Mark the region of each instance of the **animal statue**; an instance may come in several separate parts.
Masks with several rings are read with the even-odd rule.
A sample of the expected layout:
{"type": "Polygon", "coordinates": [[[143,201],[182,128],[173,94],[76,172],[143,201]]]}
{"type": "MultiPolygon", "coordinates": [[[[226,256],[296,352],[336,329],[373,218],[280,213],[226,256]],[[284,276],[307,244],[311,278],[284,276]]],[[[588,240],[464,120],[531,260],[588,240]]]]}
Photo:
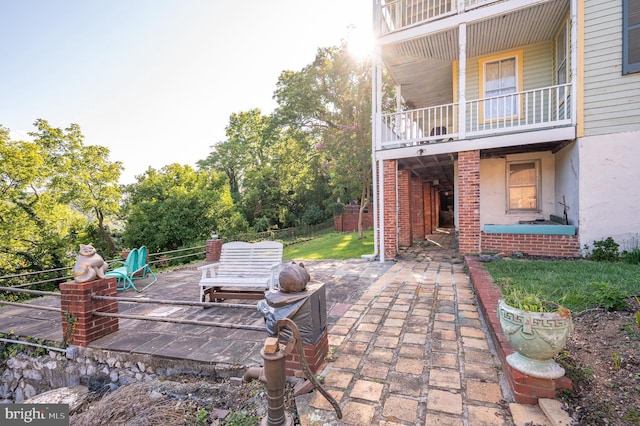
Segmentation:
{"type": "Polygon", "coordinates": [[[105,274],[108,269],[108,265],[96,251],[96,249],[90,244],[80,244],[80,248],[73,271],[74,281],[78,283],[82,283],[105,278],[105,274]]]}
{"type": "Polygon", "coordinates": [[[305,290],[307,284],[310,280],[310,276],[303,264],[304,263],[297,264],[293,262],[290,264],[283,266],[279,274],[279,281],[280,291],[287,293],[299,292],[305,290]]]}

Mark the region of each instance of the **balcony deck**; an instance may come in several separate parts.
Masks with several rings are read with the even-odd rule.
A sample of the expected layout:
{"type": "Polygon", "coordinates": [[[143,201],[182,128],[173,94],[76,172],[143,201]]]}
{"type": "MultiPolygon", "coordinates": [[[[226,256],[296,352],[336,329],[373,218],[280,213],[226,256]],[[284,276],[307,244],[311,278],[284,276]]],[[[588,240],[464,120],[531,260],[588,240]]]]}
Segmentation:
{"type": "Polygon", "coordinates": [[[424,144],[495,136],[519,132],[526,132],[572,126],[570,94],[571,83],[540,88],[507,95],[466,101],[462,107],[455,103],[386,114],[382,116],[383,123],[380,140],[382,149],[395,148],[424,144]]]}

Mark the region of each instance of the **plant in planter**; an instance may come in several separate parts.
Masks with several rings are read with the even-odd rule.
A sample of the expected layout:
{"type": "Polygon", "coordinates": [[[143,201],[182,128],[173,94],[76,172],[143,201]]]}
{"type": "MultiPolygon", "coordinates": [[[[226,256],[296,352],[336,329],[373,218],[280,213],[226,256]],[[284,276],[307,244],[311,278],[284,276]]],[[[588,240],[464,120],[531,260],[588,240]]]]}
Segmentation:
{"type": "Polygon", "coordinates": [[[505,358],[514,369],[533,377],[549,379],[555,379],[564,376],[565,370],[553,360],[565,346],[567,338],[573,328],[571,313],[568,309],[553,303],[544,301],[536,295],[511,289],[498,303],[498,315],[504,334],[508,339],[515,352],[505,358]]]}

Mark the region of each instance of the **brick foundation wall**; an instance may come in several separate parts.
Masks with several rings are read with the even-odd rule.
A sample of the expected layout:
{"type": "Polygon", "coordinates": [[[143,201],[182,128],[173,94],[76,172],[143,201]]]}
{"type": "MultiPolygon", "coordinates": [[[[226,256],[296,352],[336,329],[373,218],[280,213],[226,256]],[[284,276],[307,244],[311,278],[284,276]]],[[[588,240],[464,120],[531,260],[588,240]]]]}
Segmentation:
{"type": "Polygon", "coordinates": [[[101,317],[93,315],[95,311],[111,313],[118,313],[118,301],[112,301],[94,300],[91,295],[110,296],[117,296],[117,278],[106,278],[104,279],[81,283],[71,282],[60,284],[61,300],[61,310],[63,335],[68,344],[86,347],[91,342],[119,330],[118,318],[106,317],[101,317]],[[73,323],[68,317],[73,318],[73,323]]]}
{"type": "Polygon", "coordinates": [[[480,204],[480,154],[479,150],[459,152],[458,157],[459,204],[459,254],[474,254],[480,252],[480,214],[479,210],[480,204]]]}
{"type": "Polygon", "coordinates": [[[516,402],[527,404],[537,404],[539,398],[555,398],[558,391],[562,389],[573,389],[572,381],[566,377],[555,379],[542,379],[529,376],[514,369],[507,363],[506,357],[514,351],[502,330],[497,313],[498,302],[501,297],[501,293],[498,287],[494,284],[493,279],[476,257],[466,256],[465,261],[469,271],[470,278],[478,299],[478,305],[487,326],[488,333],[495,347],[502,366],[503,371],[516,402]]]}
{"type": "MultiPolygon", "coordinates": [[[[311,371],[315,373],[319,370],[323,363],[328,352],[328,339],[327,328],[319,337],[315,344],[302,344],[305,360],[311,371]]],[[[299,355],[295,349],[291,354],[287,355],[286,360],[286,376],[305,377],[300,361],[299,355]]]]}
{"type": "Polygon", "coordinates": [[[206,254],[205,259],[209,262],[216,262],[220,260],[221,253],[221,249],[223,244],[223,240],[221,238],[216,240],[206,240],[206,254]]]}
{"type": "Polygon", "coordinates": [[[581,256],[579,238],[576,234],[572,236],[564,235],[517,234],[501,234],[487,233],[481,232],[481,249],[483,253],[504,253],[508,255],[517,251],[525,254],[537,256],[551,256],[571,258],[581,256]]]}

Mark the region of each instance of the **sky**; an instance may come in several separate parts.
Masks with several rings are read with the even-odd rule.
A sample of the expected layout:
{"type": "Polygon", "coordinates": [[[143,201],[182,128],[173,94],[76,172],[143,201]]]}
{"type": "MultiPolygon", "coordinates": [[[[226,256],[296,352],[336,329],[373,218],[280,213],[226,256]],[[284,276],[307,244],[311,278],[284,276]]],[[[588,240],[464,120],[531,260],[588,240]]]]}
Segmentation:
{"type": "Polygon", "coordinates": [[[38,119],[47,120],[51,126],[65,129],[72,123],[79,124],[87,145],[101,145],[110,149],[109,161],[121,161],[124,167],[120,183],[131,183],[150,166],[157,169],[172,163],[192,165],[207,157],[215,143],[225,140],[225,129],[232,113],[258,108],[265,114],[271,113],[276,105],[272,97],[279,75],[286,70],[299,71],[313,61],[318,48],[337,45],[346,37],[359,55],[371,49],[372,0],[0,0],[0,125],[10,130],[12,139],[28,139],[27,133],[35,130],[33,123],[38,119]]]}

